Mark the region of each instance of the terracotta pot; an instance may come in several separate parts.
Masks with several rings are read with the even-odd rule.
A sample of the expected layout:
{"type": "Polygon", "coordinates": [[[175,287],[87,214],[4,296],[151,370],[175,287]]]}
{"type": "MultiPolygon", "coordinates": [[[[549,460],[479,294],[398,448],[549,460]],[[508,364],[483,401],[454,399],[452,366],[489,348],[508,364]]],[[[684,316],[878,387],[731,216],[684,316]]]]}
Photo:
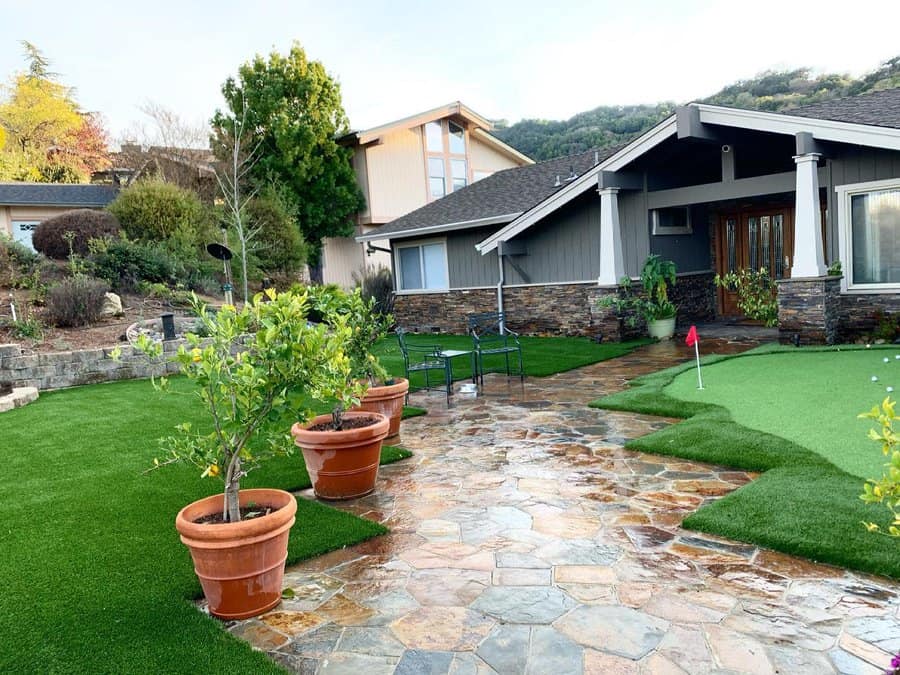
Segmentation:
{"type": "Polygon", "coordinates": [[[317,497],[334,500],[349,499],[370,493],[375,488],[382,444],[389,431],[389,419],[380,413],[356,411],[349,411],[343,414],[346,420],[363,417],[378,418],[376,423],[365,427],[339,431],[311,431],[308,427],[331,422],[331,415],[320,415],[306,425],[294,424],[291,430],[296,445],[302,449],[307,469],[317,497]]]}
{"type": "Polygon", "coordinates": [[[193,521],[223,511],[224,495],[220,494],[201,499],[183,508],[176,516],[176,527],[184,544],[188,546],[211,613],[223,619],[243,619],[258,615],[274,607],[280,602],[289,531],[295,521],[297,502],[293,495],[285,491],[270,489],[249,489],[240,491],[239,498],[241,506],[251,503],[278,508],[270,514],[236,523],[200,524],[193,521]]]}
{"type": "Polygon", "coordinates": [[[398,440],[405,398],[409,388],[409,380],[402,378],[395,378],[393,385],[370,386],[360,405],[352,409],[362,411],[379,413],[389,418],[389,432],[383,442],[390,445],[398,440]]]}

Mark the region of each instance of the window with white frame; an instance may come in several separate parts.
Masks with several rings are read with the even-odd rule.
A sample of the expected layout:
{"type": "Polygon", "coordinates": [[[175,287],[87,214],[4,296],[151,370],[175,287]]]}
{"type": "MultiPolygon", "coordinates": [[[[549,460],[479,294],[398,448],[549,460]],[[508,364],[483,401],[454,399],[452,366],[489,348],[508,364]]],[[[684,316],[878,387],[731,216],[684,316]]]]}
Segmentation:
{"type": "Polygon", "coordinates": [[[39,223],[38,221],[18,221],[14,220],[12,223],[12,238],[16,241],[22,244],[33,251],[35,250],[32,241],[33,231],[39,223]]]}
{"type": "Polygon", "coordinates": [[[398,290],[403,291],[428,290],[445,290],[449,287],[446,245],[444,241],[432,241],[413,244],[397,246],[398,290]]]}
{"type": "Polygon", "coordinates": [[[424,127],[425,145],[427,153],[428,193],[429,200],[441,198],[448,193],[466,186],[469,182],[468,159],[466,149],[466,136],[464,128],[452,120],[445,119],[426,123],[424,127]]]}
{"type": "Polygon", "coordinates": [[[838,194],[839,233],[841,257],[844,268],[846,289],[859,291],[900,290],[900,179],[838,186],[836,190],[838,194]]]}

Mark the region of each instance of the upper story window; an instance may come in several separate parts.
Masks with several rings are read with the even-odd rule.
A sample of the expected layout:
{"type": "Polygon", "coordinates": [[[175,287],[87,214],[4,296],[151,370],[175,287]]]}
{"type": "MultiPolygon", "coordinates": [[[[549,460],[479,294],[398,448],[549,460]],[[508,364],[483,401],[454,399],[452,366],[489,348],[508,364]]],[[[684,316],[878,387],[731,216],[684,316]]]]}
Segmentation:
{"type": "Polygon", "coordinates": [[[466,148],[466,134],[464,128],[455,122],[446,119],[430,122],[424,125],[425,145],[427,153],[428,193],[430,200],[437,199],[454,190],[464,188],[469,182],[469,172],[466,148]]]}
{"type": "Polygon", "coordinates": [[[900,180],[891,180],[838,186],[838,211],[841,259],[844,264],[845,283],[847,290],[880,292],[900,290],[900,180]]]}

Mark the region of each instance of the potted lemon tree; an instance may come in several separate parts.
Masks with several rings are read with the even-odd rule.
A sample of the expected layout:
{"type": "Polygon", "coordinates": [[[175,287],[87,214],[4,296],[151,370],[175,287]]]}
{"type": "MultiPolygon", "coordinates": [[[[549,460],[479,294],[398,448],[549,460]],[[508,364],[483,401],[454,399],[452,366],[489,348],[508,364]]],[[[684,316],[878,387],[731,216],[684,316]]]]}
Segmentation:
{"type": "Polygon", "coordinates": [[[360,288],[349,293],[330,287],[319,287],[312,291],[315,307],[325,323],[332,323],[338,317],[344,317],[350,330],[350,336],[345,350],[350,360],[353,377],[365,382],[368,386],[358,405],[352,409],[384,414],[389,420],[389,431],[385,443],[398,441],[405,399],[409,389],[408,379],[389,375],[373,352],[374,345],[386,336],[393,322],[393,315],[380,313],[377,309],[375,298],[363,299],[360,288]]]}
{"type": "MultiPolygon", "coordinates": [[[[190,333],[173,358],[182,374],[197,384],[197,395],[209,415],[209,424],[201,429],[185,423],[178,426],[176,435],[159,441],[166,454],[153,462],[155,468],[178,462],[190,462],[205,476],[223,480],[224,491],[186,505],[176,516],[176,528],[189,549],[212,615],[227,619],[245,618],[265,612],[280,602],[288,538],[297,506],[294,495],[277,489],[240,489],[240,480],[268,457],[289,452],[292,447],[286,432],[292,422],[310,420],[309,401],[328,397],[347,380],[350,363],[344,351],[350,333],[345,324],[315,325],[308,323],[309,299],[305,293],[268,291],[257,295],[240,310],[227,305],[214,314],[194,298],[194,310],[200,318],[202,338],[190,333]]],[[[153,358],[163,358],[162,344],[141,336],[136,347],[153,358]]],[[[153,383],[162,390],[168,389],[168,381],[163,378],[153,383]]]]}

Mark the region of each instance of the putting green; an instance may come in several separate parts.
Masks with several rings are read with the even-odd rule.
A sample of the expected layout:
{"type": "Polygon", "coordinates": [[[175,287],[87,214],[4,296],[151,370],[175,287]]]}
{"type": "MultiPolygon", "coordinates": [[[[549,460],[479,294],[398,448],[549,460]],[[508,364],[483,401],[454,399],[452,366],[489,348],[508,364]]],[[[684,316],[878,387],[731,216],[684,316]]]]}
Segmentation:
{"type": "Polygon", "coordinates": [[[728,409],[734,421],[745,427],[777,435],[815,452],[844,471],[863,478],[880,476],[885,460],[876,444],[866,438],[867,430],[873,426],[872,421],[855,419],[857,415],[883,400],[890,385],[900,394],[900,359],[895,358],[900,349],[881,348],[846,351],[795,351],[743,356],[706,366],[703,370],[704,390],[698,390],[696,370],[691,369],[677,376],[663,391],[673,398],[719,405],[728,409]]]}

